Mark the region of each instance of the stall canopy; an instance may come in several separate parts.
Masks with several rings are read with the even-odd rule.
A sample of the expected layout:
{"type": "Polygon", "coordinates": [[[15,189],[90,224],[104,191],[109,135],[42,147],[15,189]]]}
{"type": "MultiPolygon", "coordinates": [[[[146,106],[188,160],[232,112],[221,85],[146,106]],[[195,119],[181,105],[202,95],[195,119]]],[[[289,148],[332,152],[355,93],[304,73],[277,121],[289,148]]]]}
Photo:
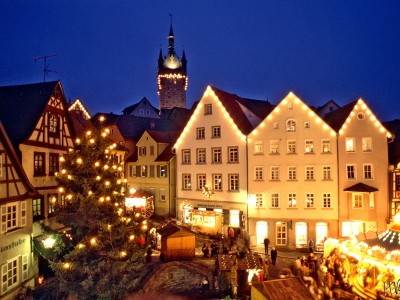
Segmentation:
{"type": "Polygon", "coordinates": [[[308,289],[300,279],[299,277],[288,277],[290,278],[271,280],[254,283],[252,284],[251,291],[252,299],[265,300],[278,300],[287,299],[306,300],[313,299],[312,295],[308,289]]]}

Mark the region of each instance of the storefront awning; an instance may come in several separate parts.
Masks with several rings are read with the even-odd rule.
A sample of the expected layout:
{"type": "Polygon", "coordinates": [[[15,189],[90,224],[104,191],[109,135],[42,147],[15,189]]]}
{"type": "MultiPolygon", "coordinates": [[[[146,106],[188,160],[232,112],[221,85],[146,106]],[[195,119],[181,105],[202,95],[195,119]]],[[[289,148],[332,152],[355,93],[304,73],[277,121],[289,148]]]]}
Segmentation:
{"type": "Polygon", "coordinates": [[[378,191],[378,189],[376,188],[363,183],[358,183],[345,189],[344,190],[344,191],[353,192],[358,192],[369,193],[378,191]]]}

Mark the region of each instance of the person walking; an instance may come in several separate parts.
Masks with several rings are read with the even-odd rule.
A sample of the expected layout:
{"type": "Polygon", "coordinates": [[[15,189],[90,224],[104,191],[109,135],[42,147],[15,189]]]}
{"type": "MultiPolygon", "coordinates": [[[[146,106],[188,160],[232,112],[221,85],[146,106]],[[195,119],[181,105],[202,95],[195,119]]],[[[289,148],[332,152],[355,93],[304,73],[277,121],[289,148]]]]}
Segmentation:
{"type": "Polygon", "coordinates": [[[313,240],[310,239],[308,243],[309,249],[309,253],[313,253],[314,249],[314,244],[313,240]]]}
{"type": "Polygon", "coordinates": [[[271,252],[271,261],[274,266],[276,263],[276,261],[278,253],[275,247],[272,247],[271,252]]]}
{"type": "Polygon", "coordinates": [[[264,243],[265,251],[265,255],[268,255],[268,249],[270,241],[267,236],[266,238],[265,236],[264,243]]]}

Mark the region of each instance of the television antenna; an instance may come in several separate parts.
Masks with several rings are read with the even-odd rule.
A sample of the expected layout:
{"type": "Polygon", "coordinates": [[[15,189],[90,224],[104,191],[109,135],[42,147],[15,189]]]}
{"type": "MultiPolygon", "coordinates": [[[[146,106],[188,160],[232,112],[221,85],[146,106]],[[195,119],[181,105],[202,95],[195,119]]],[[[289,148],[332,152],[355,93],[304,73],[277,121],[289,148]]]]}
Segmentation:
{"type": "Polygon", "coordinates": [[[47,63],[47,59],[53,57],[57,56],[57,54],[50,54],[52,55],[47,55],[39,57],[35,57],[34,59],[36,64],[39,61],[43,61],[44,64],[43,69],[43,82],[47,81],[46,80],[46,75],[48,78],[50,72],[51,73],[57,73],[56,71],[52,70],[49,69],[49,65],[47,63]]]}

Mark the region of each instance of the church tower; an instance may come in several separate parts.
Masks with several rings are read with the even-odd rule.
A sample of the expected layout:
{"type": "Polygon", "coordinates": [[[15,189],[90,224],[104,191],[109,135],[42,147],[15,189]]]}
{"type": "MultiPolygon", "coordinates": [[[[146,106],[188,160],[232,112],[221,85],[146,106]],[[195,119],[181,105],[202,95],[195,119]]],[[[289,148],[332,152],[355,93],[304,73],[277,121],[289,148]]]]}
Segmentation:
{"type": "Polygon", "coordinates": [[[160,51],[158,61],[158,83],[159,105],[159,109],[172,109],[173,107],[186,108],[186,92],[188,83],[187,70],[187,62],[184,49],[183,51],[181,60],[177,55],[174,48],[174,35],[171,21],[168,39],[168,50],[167,55],[163,56],[161,48],[160,51]]]}

